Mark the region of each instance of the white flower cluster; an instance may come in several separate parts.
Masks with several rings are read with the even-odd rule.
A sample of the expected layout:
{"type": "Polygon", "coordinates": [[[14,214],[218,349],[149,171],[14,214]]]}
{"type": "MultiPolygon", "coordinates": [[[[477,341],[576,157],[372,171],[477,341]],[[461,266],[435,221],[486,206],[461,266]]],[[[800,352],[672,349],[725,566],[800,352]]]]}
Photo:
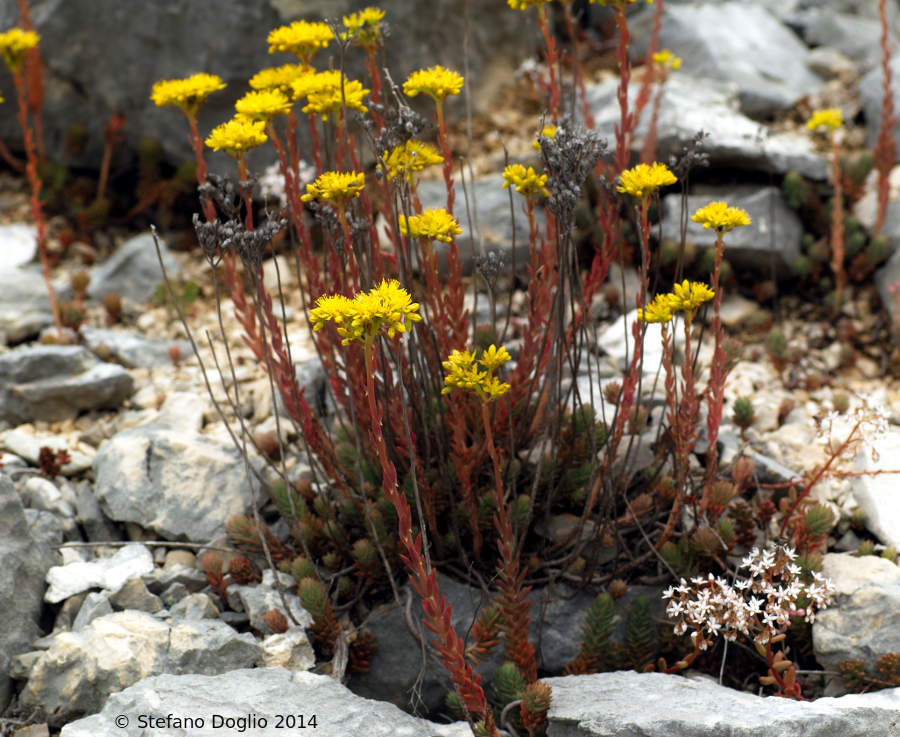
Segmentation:
{"type": "Polygon", "coordinates": [[[734,642],[741,634],[763,645],[778,632],[786,630],[792,616],[803,616],[809,623],[815,620],[814,610],[827,607],[834,589],[833,584],[819,573],[814,573],[812,582],[804,585],[799,578],[802,570],[794,562],[798,556],[792,548],[783,546],[761,551],[755,547],[743,560],[740,567],[749,569],[749,578],[738,578],[731,584],[721,577],[695,577],[689,582],[682,578],[678,586],[668,588],[661,596],[669,601],[666,614],[678,620],[674,630],[676,634],[684,634],[690,627],[692,640],[702,650],[707,649],[719,634],[734,642]],[[806,608],[797,608],[797,601],[802,595],[810,602],[806,608]]]}

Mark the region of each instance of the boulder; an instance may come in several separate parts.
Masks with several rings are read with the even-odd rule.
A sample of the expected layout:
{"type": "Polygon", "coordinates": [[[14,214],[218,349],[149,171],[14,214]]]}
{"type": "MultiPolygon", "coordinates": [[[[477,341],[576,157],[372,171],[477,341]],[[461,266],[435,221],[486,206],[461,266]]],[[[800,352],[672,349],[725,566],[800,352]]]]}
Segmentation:
{"type": "Polygon", "coordinates": [[[146,678],[109,698],[101,712],[62,727],[61,737],[120,737],[124,729],[121,715],[126,715],[133,729],[140,729],[139,715],[154,715],[164,721],[153,726],[166,731],[146,730],[148,734],[189,734],[193,737],[221,737],[223,732],[252,734],[256,737],[281,737],[288,732],[304,734],[308,730],[319,737],[345,737],[356,734],[374,737],[471,737],[471,730],[466,723],[438,724],[406,714],[395,706],[358,697],[332,678],[303,671],[292,671],[279,668],[239,669],[222,675],[162,675],[146,678]],[[167,716],[195,719],[194,723],[164,724],[167,716]]]}
{"type": "Polygon", "coordinates": [[[44,715],[50,724],[57,727],[81,716],[99,711],[109,695],[120,691],[148,676],[171,672],[182,673],[217,674],[253,665],[260,656],[261,650],[250,633],[240,635],[229,626],[217,620],[181,621],[169,625],[144,612],[126,611],[99,617],[79,632],[61,632],[52,639],[50,646],[36,661],[20,696],[21,705],[44,715]]]}
{"type": "Polygon", "coordinates": [[[0,356],[0,420],[15,425],[35,420],[58,421],[74,417],[80,410],[113,409],[121,405],[134,391],[134,379],[120,366],[102,362],[83,346],[36,345],[20,347],[0,356]]]}
{"type": "Polygon", "coordinates": [[[190,342],[183,340],[170,340],[159,338],[151,338],[126,331],[82,326],[79,331],[85,345],[97,354],[110,357],[128,368],[152,368],[170,366],[172,362],[169,353],[173,346],[177,348],[183,358],[191,357],[192,353],[190,342]]]}
{"type": "MultiPolygon", "coordinates": [[[[92,269],[87,293],[89,297],[100,300],[106,295],[114,293],[134,303],[143,304],[152,298],[158,285],[163,281],[163,274],[159,262],[152,234],[146,233],[134,237],[119,246],[107,260],[92,269]]],[[[181,272],[180,266],[168,250],[165,244],[157,237],[167,274],[172,281],[177,281],[181,272]]]]}

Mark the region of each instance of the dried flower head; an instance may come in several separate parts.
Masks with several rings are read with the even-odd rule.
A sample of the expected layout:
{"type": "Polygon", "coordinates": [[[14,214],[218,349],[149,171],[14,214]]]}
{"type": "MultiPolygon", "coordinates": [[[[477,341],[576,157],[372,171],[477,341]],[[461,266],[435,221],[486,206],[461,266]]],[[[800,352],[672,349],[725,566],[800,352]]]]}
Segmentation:
{"type": "Polygon", "coordinates": [[[504,183],[503,188],[514,186],[516,191],[527,198],[534,198],[538,196],[549,197],[549,192],[546,187],[547,179],[547,174],[538,175],[531,166],[526,169],[522,164],[513,164],[506,167],[503,172],[504,183]]]}
{"type": "Polygon", "coordinates": [[[248,92],[235,103],[235,108],[238,113],[254,120],[268,121],[274,115],[289,114],[291,107],[291,102],[279,89],[269,89],[248,92]]]}
{"type": "Polygon", "coordinates": [[[443,241],[448,243],[452,241],[453,237],[462,233],[458,223],[444,208],[426,209],[420,214],[407,217],[399,215],[399,227],[402,234],[412,237],[443,241]]]}
{"type": "Polygon", "coordinates": [[[422,69],[412,72],[403,85],[403,92],[409,97],[414,97],[421,93],[431,97],[438,103],[449,95],[458,95],[464,82],[464,78],[459,74],[440,66],[433,66],[426,69],[422,69]]]}
{"type": "Polygon", "coordinates": [[[342,40],[350,40],[355,44],[367,50],[374,50],[382,44],[382,21],[385,16],[385,11],[379,8],[370,6],[360,11],[342,17],[342,21],[347,30],[340,34],[342,40]]]}
{"type": "Polygon", "coordinates": [[[622,172],[620,176],[620,183],[617,189],[620,192],[629,194],[639,199],[643,199],[647,197],[660,187],[669,186],[678,180],[665,164],[655,162],[651,164],[639,164],[622,172]]]}
{"type": "Polygon", "coordinates": [[[334,322],[345,346],[356,339],[370,343],[383,326],[387,327],[388,336],[392,338],[398,333],[408,332],[413,322],[421,321],[418,303],[412,302],[410,294],[395,280],[385,280],[368,292],[359,292],[352,299],[339,295],[324,295],[316,301],[316,307],[310,313],[310,320],[315,331],[321,330],[327,322],[334,322]]]}
{"type": "Polygon", "coordinates": [[[184,79],[162,80],[155,83],[152,89],[151,98],[156,106],[177,106],[183,110],[189,115],[194,115],[200,105],[211,93],[225,88],[225,84],[221,78],[216,75],[201,73],[184,79]]]}
{"type": "Polygon", "coordinates": [[[548,175],[548,188],[551,194],[546,205],[556,216],[564,221],[568,221],[573,214],[582,190],[582,185],[586,177],[606,151],[606,143],[595,131],[579,126],[563,124],[558,128],[553,136],[538,136],[548,175]]]}
{"type": "Polygon", "coordinates": [[[296,54],[304,65],[308,65],[315,54],[320,48],[325,48],[334,37],[332,30],[328,25],[322,22],[295,21],[291,24],[274,29],[268,34],[269,54],[279,51],[296,54]]]}
{"type": "Polygon", "coordinates": [[[413,173],[418,172],[429,166],[443,163],[444,160],[435,147],[427,143],[411,139],[383,154],[382,161],[389,177],[393,179],[404,178],[407,182],[411,182],[413,173]]]}
{"type": "Polygon", "coordinates": [[[27,31],[20,28],[13,28],[0,35],[0,54],[12,74],[17,74],[21,68],[26,53],[39,45],[40,37],[35,31],[27,31]]]}
{"type": "Polygon", "coordinates": [[[754,547],[740,566],[749,570],[749,578],[738,578],[731,584],[719,576],[695,577],[689,582],[682,578],[677,587],[669,587],[662,596],[669,600],[667,615],[677,620],[674,633],[681,634],[692,628],[691,637],[701,650],[707,649],[721,633],[729,641],[736,641],[739,635],[754,639],[756,643],[764,645],[790,625],[792,616],[802,617],[808,622],[814,622],[815,610],[827,607],[834,590],[833,584],[817,572],[812,573],[811,583],[805,584],[800,580],[801,569],[795,562],[797,555],[791,547],[777,546],[764,550],[754,547]],[[809,603],[801,608],[797,602],[802,599],[809,603]]]}
{"type": "Polygon", "coordinates": [[[293,82],[303,77],[314,73],[313,68],[299,64],[287,64],[276,67],[264,68],[251,77],[249,81],[250,87],[255,90],[268,90],[277,89],[286,96],[293,99],[293,82]]]}
{"type": "Polygon", "coordinates": [[[254,147],[261,145],[267,141],[264,121],[256,121],[241,115],[237,116],[213,129],[205,141],[206,145],[216,151],[223,150],[235,158],[241,158],[246,151],[254,147]]]}
{"type": "Polygon", "coordinates": [[[443,362],[443,367],[447,372],[442,393],[447,394],[456,388],[476,393],[485,402],[490,402],[506,393],[511,385],[501,382],[493,373],[512,357],[504,347],[497,348],[493,343],[482,355],[477,364],[475,354],[468,351],[453,350],[447,361],[443,362]]]}
{"type": "Polygon", "coordinates": [[[822,127],[826,128],[830,132],[842,127],[843,121],[842,112],[840,108],[830,108],[815,111],[808,121],[806,127],[810,130],[814,131],[822,127]]]}
{"type": "Polygon", "coordinates": [[[691,217],[692,221],[703,224],[705,229],[711,228],[720,233],[728,232],[736,227],[742,227],[750,224],[751,220],[747,212],[741,208],[729,207],[724,201],[712,202],[696,211],[691,217]]]}
{"type": "Polygon", "coordinates": [[[315,199],[325,200],[339,207],[343,207],[351,199],[358,196],[364,187],[365,181],[364,172],[342,172],[330,171],[322,174],[312,183],[306,185],[307,193],[301,197],[301,201],[308,202],[315,199]]]}

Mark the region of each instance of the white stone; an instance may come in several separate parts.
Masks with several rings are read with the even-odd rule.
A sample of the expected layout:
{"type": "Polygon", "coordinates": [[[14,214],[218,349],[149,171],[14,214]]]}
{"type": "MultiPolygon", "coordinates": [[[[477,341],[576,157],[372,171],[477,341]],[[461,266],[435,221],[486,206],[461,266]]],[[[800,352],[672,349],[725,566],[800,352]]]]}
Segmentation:
{"type": "Polygon", "coordinates": [[[853,481],[853,493],[859,505],[866,512],[866,527],[884,543],[900,549],[900,480],[896,471],[900,470],[900,431],[893,428],[889,433],[871,439],[857,456],[853,470],[871,473],[854,476],[853,481]],[[873,451],[877,453],[877,459],[873,457],[873,451]]]}
{"type": "Polygon", "coordinates": [[[302,628],[293,628],[283,633],[273,634],[265,638],[261,644],[262,654],[257,664],[262,667],[280,667],[290,670],[308,670],[315,665],[315,654],[306,634],[302,628]]]}
{"type": "Polygon", "coordinates": [[[21,223],[0,225],[0,270],[10,270],[29,263],[35,258],[37,251],[37,232],[35,226],[21,223]]]}
{"type": "Polygon", "coordinates": [[[49,603],[58,603],[78,593],[94,588],[100,588],[113,592],[118,591],[127,580],[134,577],[139,577],[153,570],[154,565],[151,553],[143,544],[132,544],[124,547],[112,557],[88,562],[73,562],[63,566],[54,566],[47,571],[46,581],[50,585],[43,599],[49,603]]]}

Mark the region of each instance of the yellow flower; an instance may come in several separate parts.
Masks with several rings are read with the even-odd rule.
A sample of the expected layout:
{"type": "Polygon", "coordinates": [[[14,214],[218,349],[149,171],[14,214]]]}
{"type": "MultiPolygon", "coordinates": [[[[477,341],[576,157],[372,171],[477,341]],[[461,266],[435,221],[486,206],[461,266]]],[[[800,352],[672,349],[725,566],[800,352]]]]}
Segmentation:
{"type": "Polygon", "coordinates": [[[489,348],[485,350],[482,356],[481,361],[485,368],[491,371],[495,370],[511,359],[511,357],[506,348],[502,346],[498,349],[493,343],[489,348]]]}
{"type": "Polygon", "coordinates": [[[477,365],[474,352],[453,350],[447,360],[442,364],[446,372],[442,394],[448,394],[455,388],[476,392],[483,401],[491,401],[509,391],[511,385],[502,382],[494,375],[495,371],[511,358],[505,348],[491,345],[483,354],[477,365]]]}
{"type": "Polygon", "coordinates": [[[665,164],[654,163],[652,164],[639,164],[632,168],[625,170],[621,173],[618,191],[632,195],[640,199],[647,197],[657,188],[673,184],[678,180],[665,164]]]}
{"type": "Polygon", "coordinates": [[[20,69],[26,53],[39,45],[40,37],[36,32],[14,27],[0,35],[0,53],[11,73],[16,74],[20,69]]]}
{"type": "Polygon", "coordinates": [[[269,54],[279,51],[292,53],[299,57],[303,64],[309,64],[315,53],[321,48],[325,48],[335,36],[327,24],[320,22],[295,21],[291,24],[274,29],[268,34],[269,54]]]}
{"type": "Polygon", "coordinates": [[[200,73],[184,79],[162,80],[155,83],[152,89],[151,98],[156,106],[177,106],[190,115],[195,114],[199,106],[211,93],[223,89],[226,85],[219,76],[210,74],[200,73]]]}
{"type": "Polygon", "coordinates": [[[351,40],[355,44],[371,51],[382,44],[381,22],[385,16],[385,11],[376,7],[368,7],[362,10],[343,17],[343,23],[347,31],[341,34],[341,40],[351,40]]]}
{"type": "Polygon", "coordinates": [[[532,6],[537,6],[540,10],[550,0],[507,0],[509,7],[515,10],[526,10],[532,6]]]}
{"type": "Polygon", "coordinates": [[[682,61],[681,57],[676,56],[668,49],[662,49],[662,50],[652,55],[653,62],[662,66],[668,69],[676,70],[680,68],[682,61]]]}
{"type": "Polygon", "coordinates": [[[673,317],[673,295],[669,294],[659,294],[654,297],[653,301],[643,308],[638,310],[638,318],[648,323],[665,323],[670,321],[673,317]]]}
{"type": "Polygon", "coordinates": [[[459,94],[464,81],[463,77],[457,73],[440,66],[434,66],[429,68],[417,70],[410,74],[403,86],[403,93],[412,98],[421,93],[429,96],[438,102],[442,101],[446,96],[459,94]]]}
{"type": "Polygon", "coordinates": [[[344,346],[355,340],[371,341],[383,325],[387,327],[388,336],[392,338],[398,333],[407,332],[413,323],[421,320],[418,303],[413,303],[410,294],[395,280],[385,280],[368,292],[359,292],[351,299],[338,295],[324,295],[316,301],[316,307],[310,313],[310,320],[315,331],[321,330],[327,322],[336,322],[344,346]]]}
{"type": "Polygon", "coordinates": [[[412,179],[412,174],[420,171],[429,166],[443,163],[444,160],[435,147],[423,142],[415,140],[409,140],[403,145],[395,147],[390,151],[383,154],[383,163],[389,177],[394,179],[402,177],[409,183],[412,179]]]}
{"type": "MultiPolygon", "coordinates": [[[[539,137],[545,137],[554,140],[557,132],[557,125],[545,125],[539,133],[539,137]]],[[[539,151],[541,147],[539,140],[532,141],[532,148],[539,151]]]]}
{"type": "Polygon", "coordinates": [[[671,302],[673,311],[684,311],[691,312],[705,302],[714,297],[714,293],[704,282],[691,282],[685,280],[680,284],[675,284],[673,288],[673,293],[671,302]]]}
{"type": "Polygon", "coordinates": [[[538,175],[531,166],[526,169],[522,164],[514,164],[506,167],[503,172],[504,183],[502,188],[509,188],[512,184],[518,193],[522,194],[527,198],[534,197],[539,194],[545,197],[550,195],[546,188],[547,174],[538,175]]]}
{"type": "Polygon", "coordinates": [[[288,64],[280,66],[262,69],[249,79],[250,87],[256,90],[262,90],[277,89],[287,97],[292,96],[292,83],[302,77],[313,73],[313,68],[299,64],[288,64]]]}
{"type": "Polygon", "coordinates": [[[729,206],[724,202],[710,202],[707,206],[697,210],[692,217],[692,221],[703,224],[705,229],[711,228],[720,233],[728,232],[736,227],[748,226],[752,221],[745,210],[729,206]]]}
{"type": "Polygon", "coordinates": [[[214,150],[224,150],[230,155],[239,158],[248,150],[266,142],[265,121],[256,121],[239,114],[230,120],[214,128],[205,141],[206,145],[214,150]]]}
{"type": "Polygon", "coordinates": [[[428,209],[417,215],[411,216],[407,219],[404,215],[399,215],[399,225],[401,233],[416,238],[426,238],[430,240],[438,240],[450,243],[454,236],[463,233],[457,222],[444,208],[439,209],[428,209]]]}
{"type": "Polygon", "coordinates": [[[291,108],[291,102],[282,92],[276,89],[250,91],[235,103],[235,108],[238,113],[252,119],[266,121],[276,115],[289,113],[291,108]]]}
{"type": "Polygon", "coordinates": [[[324,121],[329,114],[335,114],[341,111],[344,105],[349,109],[366,112],[368,108],[363,104],[363,100],[370,90],[363,87],[362,83],[356,80],[345,79],[342,90],[339,82],[336,87],[326,87],[310,92],[307,97],[307,103],[302,109],[306,114],[316,113],[322,115],[324,121]]]}
{"type": "Polygon", "coordinates": [[[821,127],[826,127],[829,131],[833,131],[841,127],[843,123],[841,108],[832,108],[815,111],[805,126],[810,130],[816,130],[821,127]]]}
{"type": "Polygon", "coordinates": [[[338,207],[342,207],[351,199],[358,196],[364,187],[365,179],[363,172],[343,172],[329,171],[322,174],[312,183],[306,185],[307,193],[300,198],[305,202],[315,199],[320,199],[332,202],[338,207]]]}

